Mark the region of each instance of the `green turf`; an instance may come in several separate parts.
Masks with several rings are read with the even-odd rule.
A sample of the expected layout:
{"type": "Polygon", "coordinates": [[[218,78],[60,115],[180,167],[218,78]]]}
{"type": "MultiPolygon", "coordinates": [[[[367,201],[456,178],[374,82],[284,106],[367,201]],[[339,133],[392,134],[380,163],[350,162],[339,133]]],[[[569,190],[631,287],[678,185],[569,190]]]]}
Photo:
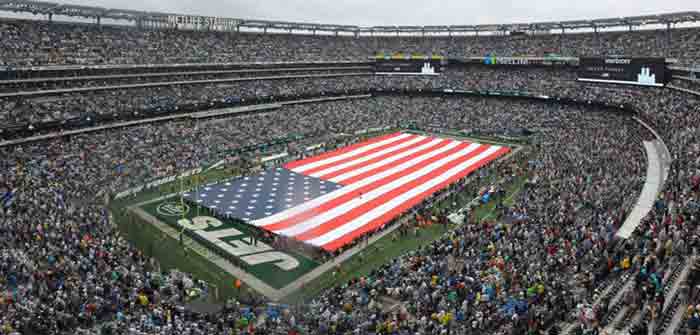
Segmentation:
{"type": "MultiPolygon", "coordinates": [[[[500,198],[494,197],[486,204],[481,205],[474,210],[474,216],[478,222],[483,220],[490,219],[494,220],[499,218],[496,211],[496,207],[499,202],[500,198]]],[[[503,199],[503,205],[507,207],[513,204],[518,193],[523,188],[526,181],[526,177],[518,177],[510,184],[506,188],[506,192],[505,199],[503,199]]]]}
{"type": "MultiPolygon", "coordinates": [[[[188,272],[218,288],[220,301],[231,297],[249,296],[256,293],[244,288],[241,292],[232,286],[235,279],[210,261],[191,250],[187,253],[177,241],[167,236],[154,226],[140,222],[138,218],[132,218],[126,215],[123,209],[134,204],[141,203],[160,196],[180,191],[180,180],[140,193],[135,196],[114,201],[110,204],[110,208],[121,230],[130,241],[145,253],[158,259],[164,269],[175,268],[188,272]]],[[[365,275],[392,259],[430,243],[445,233],[445,225],[434,225],[421,229],[420,236],[416,237],[412,235],[393,241],[393,233],[381,239],[366,250],[341,264],[342,273],[334,275],[332,270],[320,276],[306,285],[300,290],[285,298],[285,302],[300,302],[318,294],[323,290],[346,281],[353,277],[365,275]]],[[[446,212],[451,206],[452,201],[461,207],[474,198],[465,191],[436,205],[437,211],[446,212]]],[[[227,178],[237,173],[227,170],[210,170],[199,175],[203,177],[203,184],[227,178]]],[[[495,201],[477,208],[476,216],[478,220],[495,215],[495,201]]],[[[524,182],[524,178],[507,187],[506,206],[512,202],[510,195],[519,190],[524,182]]],[[[378,134],[363,134],[363,137],[374,137],[378,134]]],[[[183,179],[192,184],[193,177],[183,179]]]]}
{"type": "MultiPolygon", "coordinates": [[[[178,180],[155,188],[144,191],[133,196],[129,196],[121,199],[112,201],[110,204],[110,208],[114,210],[127,207],[136,204],[141,203],[167,194],[179,192],[181,185],[187,189],[187,185],[194,185],[194,176],[190,176],[182,179],[182,183],[178,180]]],[[[212,169],[214,170],[205,171],[198,175],[201,179],[200,183],[210,183],[230,177],[237,174],[237,172],[226,169],[212,169]]]]}
{"type": "MultiPolygon", "coordinates": [[[[129,241],[145,254],[158,260],[164,270],[176,268],[182,271],[191,273],[197,278],[205,281],[218,290],[219,302],[232,297],[247,297],[255,293],[243,288],[242,290],[236,289],[233,285],[235,278],[221,269],[216,265],[193,251],[188,252],[176,241],[167,236],[157,228],[140,220],[131,214],[127,214],[125,209],[129,206],[149,200],[178,190],[180,186],[180,180],[138,194],[133,197],[128,197],[110,202],[110,210],[120,230],[125,237],[129,241]]],[[[229,177],[236,172],[228,170],[219,169],[207,171],[201,174],[203,182],[211,182],[229,177]]],[[[189,182],[193,182],[193,177],[183,178],[189,182]]],[[[209,296],[214,298],[214,293],[209,296]]]]}
{"type": "MultiPolygon", "coordinates": [[[[317,267],[319,263],[309,258],[293,252],[287,251],[283,251],[298,260],[299,265],[296,269],[289,271],[282,270],[271,263],[260,264],[252,266],[242,262],[236,265],[243,269],[269,285],[275,288],[279,289],[294,281],[301,276],[317,267]]],[[[160,201],[144,205],[141,208],[150,214],[173,227],[178,228],[177,221],[182,217],[165,216],[157,212],[156,208],[165,202],[177,202],[179,198],[175,198],[167,200],[160,201]]],[[[219,219],[225,224],[214,229],[210,228],[206,230],[218,230],[230,228],[234,228],[242,232],[248,237],[254,234],[252,227],[235,220],[219,219]]],[[[213,212],[206,208],[194,207],[185,216],[190,219],[199,216],[214,216],[213,212]]]]}
{"type": "MultiPolygon", "coordinates": [[[[233,285],[235,278],[208,260],[192,251],[186,252],[178,242],[171,239],[157,228],[140,220],[127,215],[125,209],[136,204],[148,201],[155,198],[180,191],[182,185],[186,188],[195,184],[195,176],[190,176],[179,180],[120,199],[111,201],[109,208],[120,230],[126,239],[146,254],[155,258],[159,261],[163,269],[176,268],[191,273],[197,278],[201,279],[218,288],[219,298],[222,301],[231,297],[249,296],[255,293],[247,289],[237,290],[233,285]]],[[[239,172],[228,169],[215,169],[200,173],[198,177],[201,184],[212,183],[239,174],[239,172]]],[[[397,131],[395,128],[377,133],[362,134],[360,138],[369,138],[397,131]]]]}
{"type": "Polygon", "coordinates": [[[444,234],[450,226],[434,224],[420,229],[418,236],[414,236],[412,232],[406,237],[399,238],[394,242],[394,236],[397,232],[396,231],[382,238],[357,255],[356,255],[340,265],[341,273],[339,273],[335,270],[329,271],[318,277],[310,283],[306,283],[301,289],[285,297],[284,302],[289,303],[297,303],[302,302],[306,299],[317,295],[323,291],[338,284],[346,282],[352,278],[367,275],[373,270],[392,259],[400,256],[411,250],[415,250],[419,247],[428,244],[444,234]]]}
{"type": "MultiPolygon", "coordinates": [[[[204,257],[191,250],[187,251],[175,240],[171,238],[152,225],[143,221],[132,213],[115,212],[114,216],[124,236],[140,250],[149,256],[157,259],[164,270],[175,268],[193,274],[195,278],[203,280],[212,286],[217,288],[219,301],[223,301],[231,297],[235,298],[252,294],[246,290],[240,291],[233,286],[235,278],[204,257]]],[[[214,293],[209,296],[214,297],[214,293]]]]}
{"type": "MultiPolygon", "coordinates": [[[[418,248],[433,242],[441,237],[457,225],[451,224],[447,226],[438,224],[434,224],[420,229],[417,238],[412,232],[407,236],[395,239],[396,231],[380,239],[361,253],[340,264],[341,273],[330,271],[325,273],[306,285],[301,289],[284,298],[285,303],[299,303],[309,298],[317,295],[329,288],[344,283],[353,278],[364,276],[393,259],[418,248]]],[[[449,197],[435,205],[436,211],[443,211],[452,206],[451,202],[455,202],[459,205],[465,205],[474,198],[464,194],[459,194],[454,197],[449,197]]],[[[506,193],[504,203],[506,205],[512,204],[513,200],[524,184],[526,177],[519,177],[506,187],[506,193]]],[[[489,203],[477,207],[475,211],[475,218],[477,222],[489,216],[494,215],[496,203],[501,199],[494,197],[489,203]]]]}

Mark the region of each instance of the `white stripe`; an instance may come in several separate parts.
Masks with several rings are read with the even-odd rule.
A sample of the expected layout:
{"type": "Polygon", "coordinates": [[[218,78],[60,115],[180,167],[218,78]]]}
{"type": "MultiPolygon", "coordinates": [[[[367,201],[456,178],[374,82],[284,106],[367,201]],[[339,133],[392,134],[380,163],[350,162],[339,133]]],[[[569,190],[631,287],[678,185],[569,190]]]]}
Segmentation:
{"type": "Polygon", "coordinates": [[[317,246],[322,246],[338,239],[367,224],[417,195],[451,178],[455,175],[466,169],[470,166],[477,163],[485,158],[501,149],[501,146],[492,146],[487,150],[472,158],[452,168],[436,178],[434,178],[425,183],[402,194],[381,205],[374,208],[354,220],[323,235],[305,242],[317,246]]]}
{"type": "Polygon", "coordinates": [[[359,164],[383,155],[408,147],[425,139],[427,137],[421,136],[417,136],[417,137],[408,141],[399,144],[376,152],[368,155],[361,155],[356,159],[343,163],[332,166],[314,173],[310,174],[310,176],[315,177],[321,177],[327,174],[335,172],[351,166],[357,164],[359,164]]]}
{"type": "Polygon", "coordinates": [[[432,151],[377,174],[373,174],[362,180],[306,202],[286,210],[264,218],[252,221],[251,224],[258,226],[269,225],[281,221],[298,214],[319,206],[324,203],[348,193],[354,191],[379,180],[424,161],[441,153],[457,147],[460,143],[455,141],[445,146],[432,151]]]}
{"type": "Polygon", "coordinates": [[[314,217],[287,228],[274,232],[287,236],[296,236],[334,219],[366,203],[382,196],[404,185],[422,177],[443,166],[466,155],[482,146],[476,143],[472,143],[468,147],[442,158],[423,167],[418,170],[394,180],[380,187],[374,189],[364,194],[360,197],[356,197],[333,208],[323,212],[314,217]]]}
{"type": "Polygon", "coordinates": [[[418,152],[434,146],[446,140],[440,139],[434,139],[432,141],[412,149],[396,155],[393,155],[381,161],[356,169],[337,176],[328,180],[332,182],[338,183],[348,179],[388,164],[406,157],[418,152]]]}
{"type": "Polygon", "coordinates": [[[361,147],[342,154],[330,157],[293,168],[292,171],[299,173],[311,169],[336,162],[365,152],[381,146],[395,142],[405,138],[415,136],[411,134],[404,134],[406,133],[381,141],[377,142],[367,145],[361,147]]]}

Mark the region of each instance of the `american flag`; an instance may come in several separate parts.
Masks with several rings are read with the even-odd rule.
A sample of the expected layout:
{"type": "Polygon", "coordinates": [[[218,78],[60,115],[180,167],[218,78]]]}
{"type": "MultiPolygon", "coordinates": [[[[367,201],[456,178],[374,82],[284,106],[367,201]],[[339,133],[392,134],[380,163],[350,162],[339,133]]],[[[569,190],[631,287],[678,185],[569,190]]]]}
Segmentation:
{"type": "Polygon", "coordinates": [[[290,237],[333,252],[363,235],[378,228],[412,208],[426,198],[509,151],[508,147],[475,143],[399,132],[375,138],[320,155],[292,162],[282,167],[266,170],[260,174],[209,186],[200,192],[185,194],[187,198],[215,210],[220,214],[238,218],[273,233],[290,237]]]}

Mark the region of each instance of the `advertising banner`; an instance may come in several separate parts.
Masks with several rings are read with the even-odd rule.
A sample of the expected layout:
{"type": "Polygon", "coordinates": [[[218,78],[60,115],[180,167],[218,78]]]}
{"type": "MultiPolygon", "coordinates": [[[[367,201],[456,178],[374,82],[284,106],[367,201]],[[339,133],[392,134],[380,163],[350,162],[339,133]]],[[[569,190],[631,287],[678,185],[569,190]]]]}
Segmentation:
{"type": "Polygon", "coordinates": [[[663,86],[666,82],[666,69],[665,58],[580,58],[580,64],[578,74],[578,80],[586,82],[596,82],[650,86],[663,86]]]}

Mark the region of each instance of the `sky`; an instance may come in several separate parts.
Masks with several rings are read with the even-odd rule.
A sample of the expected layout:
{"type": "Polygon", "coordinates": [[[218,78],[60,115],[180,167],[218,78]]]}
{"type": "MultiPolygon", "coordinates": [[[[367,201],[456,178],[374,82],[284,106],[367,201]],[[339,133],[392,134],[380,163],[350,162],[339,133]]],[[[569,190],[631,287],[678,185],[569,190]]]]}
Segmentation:
{"type": "Polygon", "coordinates": [[[348,0],[344,1],[322,0],[67,0],[48,0],[48,1],[124,9],[145,10],[198,15],[286,21],[358,25],[363,26],[386,25],[467,25],[478,24],[523,23],[541,21],[556,21],[572,19],[589,19],[700,10],[700,0],[589,0],[585,1],[565,0],[535,0],[525,1],[503,0],[480,1],[466,0],[348,0]]]}

